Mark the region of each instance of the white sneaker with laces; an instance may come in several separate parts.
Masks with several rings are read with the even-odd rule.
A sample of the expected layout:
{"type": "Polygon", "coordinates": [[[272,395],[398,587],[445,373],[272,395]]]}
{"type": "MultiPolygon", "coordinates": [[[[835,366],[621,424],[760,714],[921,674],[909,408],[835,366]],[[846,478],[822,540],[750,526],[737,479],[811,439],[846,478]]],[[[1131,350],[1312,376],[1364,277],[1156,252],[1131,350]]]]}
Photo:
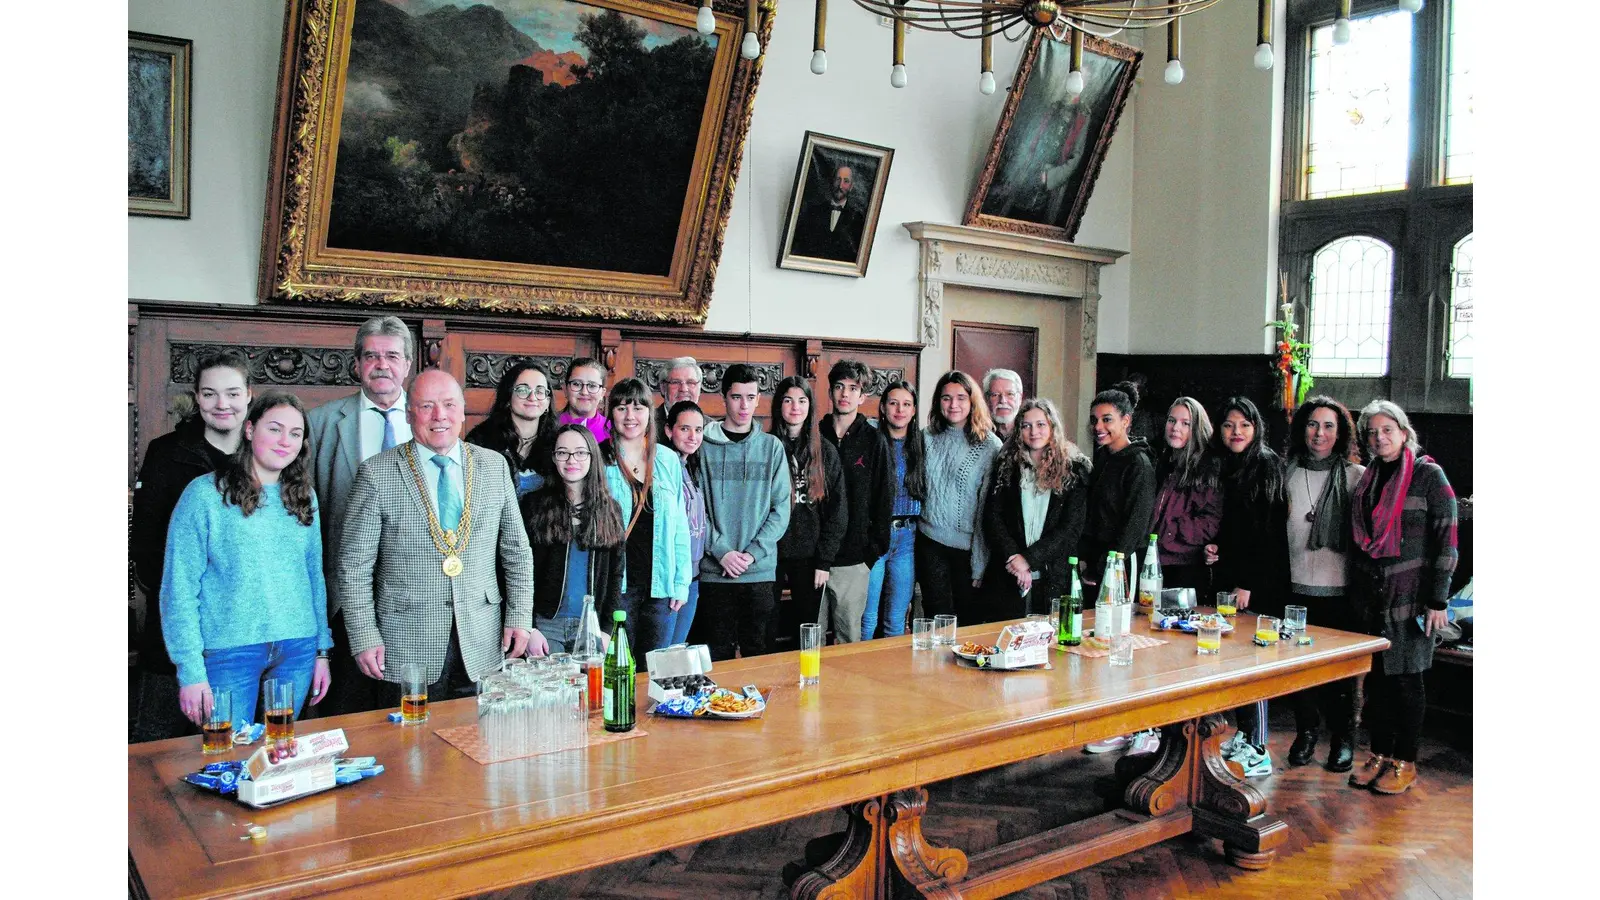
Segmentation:
{"type": "Polygon", "coordinates": [[[1161,733],[1155,729],[1149,729],[1137,733],[1133,737],[1132,743],[1127,755],[1136,755],[1154,753],[1159,749],[1161,741],[1161,733]]]}
{"type": "Polygon", "coordinates": [[[1271,775],[1273,770],[1269,750],[1257,750],[1250,744],[1244,743],[1245,750],[1236,756],[1233,761],[1238,762],[1243,768],[1245,777],[1250,778],[1271,775]]]}

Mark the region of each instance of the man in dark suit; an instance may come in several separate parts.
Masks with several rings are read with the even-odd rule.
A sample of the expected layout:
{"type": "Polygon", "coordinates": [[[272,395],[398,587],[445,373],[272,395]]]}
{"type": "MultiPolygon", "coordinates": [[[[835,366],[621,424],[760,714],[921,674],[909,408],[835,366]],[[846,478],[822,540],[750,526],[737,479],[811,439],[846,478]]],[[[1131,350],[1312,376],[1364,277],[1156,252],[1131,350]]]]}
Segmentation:
{"type": "Polygon", "coordinates": [[[831,193],[823,199],[810,194],[804,201],[798,217],[790,251],[794,255],[853,263],[857,260],[858,249],[864,236],[865,219],[863,211],[849,204],[855,173],[850,164],[836,166],[833,175],[831,193]]]}

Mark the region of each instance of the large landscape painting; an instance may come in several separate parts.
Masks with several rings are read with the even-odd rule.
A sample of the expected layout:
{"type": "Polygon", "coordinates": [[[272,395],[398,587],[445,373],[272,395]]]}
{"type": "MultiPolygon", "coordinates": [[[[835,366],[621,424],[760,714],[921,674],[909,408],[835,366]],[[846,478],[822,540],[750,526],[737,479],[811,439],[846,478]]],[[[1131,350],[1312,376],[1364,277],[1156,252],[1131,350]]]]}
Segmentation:
{"type": "Polygon", "coordinates": [[[665,275],[670,267],[718,39],[684,27],[564,0],[500,0],[463,9],[442,0],[368,0],[355,6],[328,237],[329,246],[665,275]]]}
{"type": "Polygon", "coordinates": [[[353,4],[297,3],[299,46],[284,61],[297,74],[337,79],[333,92],[314,93],[293,77],[280,83],[298,94],[280,98],[282,141],[267,225],[277,239],[264,249],[264,294],[267,298],[344,300],[397,303],[688,321],[703,318],[758,69],[737,57],[739,19],[718,6],[717,31],[703,36],[694,29],[695,6],[646,0],[495,0],[468,5],[436,0],[359,0],[353,4]],[[296,162],[316,184],[297,205],[296,162]],[[315,52],[323,39],[329,51],[319,74],[315,52]],[[316,128],[294,128],[296,115],[316,128]]]}

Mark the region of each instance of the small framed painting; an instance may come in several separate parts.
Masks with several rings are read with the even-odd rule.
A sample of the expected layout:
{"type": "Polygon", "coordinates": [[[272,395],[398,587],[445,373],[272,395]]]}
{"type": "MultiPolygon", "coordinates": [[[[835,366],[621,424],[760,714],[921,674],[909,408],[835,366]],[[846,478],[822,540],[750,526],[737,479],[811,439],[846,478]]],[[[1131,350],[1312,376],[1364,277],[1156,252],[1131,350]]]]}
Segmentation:
{"type": "Polygon", "coordinates": [[[190,218],[189,178],[190,166],[190,107],[192,40],[129,32],[128,81],[128,194],[130,215],[190,218]]]}
{"type": "Polygon", "coordinates": [[[893,149],[807,131],[804,138],[777,261],[778,267],[854,277],[865,275],[894,153],[893,149]]]}

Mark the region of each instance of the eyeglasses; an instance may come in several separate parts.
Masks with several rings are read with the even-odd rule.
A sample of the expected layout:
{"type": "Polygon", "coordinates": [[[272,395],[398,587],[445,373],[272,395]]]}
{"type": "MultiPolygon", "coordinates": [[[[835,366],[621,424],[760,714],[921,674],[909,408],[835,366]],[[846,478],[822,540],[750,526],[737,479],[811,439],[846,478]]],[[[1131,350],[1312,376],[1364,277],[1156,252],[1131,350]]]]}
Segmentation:
{"type": "Polygon", "coordinates": [[[569,379],[566,383],[568,388],[580,393],[597,393],[603,388],[603,384],[599,382],[587,381],[582,381],[575,379],[569,379]]]}
{"type": "Polygon", "coordinates": [[[381,353],[373,351],[363,351],[360,355],[361,361],[368,364],[375,364],[379,362],[385,362],[396,366],[407,358],[401,353],[393,351],[381,353]]]}
{"type": "Polygon", "coordinates": [[[512,389],[512,394],[518,398],[525,399],[531,396],[536,396],[542,398],[546,398],[550,396],[550,392],[546,387],[538,386],[537,387],[524,384],[517,384],[512,389]]]}
{"type": "Polygon", "coordinates": [[[575,450],[558,449],[553,452],[553,459],[557,462],[566,462],[570,460],[585,461],[589,460],[591,453],[587,449],[575,450]]]}
{"type": "Polygon", "coordinates": [[[669,386],[678,389],[682,389],[692,386],[699,387],[702,383],[700,379],[693,380],[673,379],[666,382],[669,386]]]}

